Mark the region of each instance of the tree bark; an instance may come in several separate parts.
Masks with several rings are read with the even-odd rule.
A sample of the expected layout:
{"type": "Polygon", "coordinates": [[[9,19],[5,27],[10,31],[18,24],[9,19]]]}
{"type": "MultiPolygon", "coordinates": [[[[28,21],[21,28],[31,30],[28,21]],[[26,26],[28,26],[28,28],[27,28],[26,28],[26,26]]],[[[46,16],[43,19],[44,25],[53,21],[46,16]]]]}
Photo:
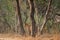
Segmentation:
{"type": "Polygon", "coordinates": [[[34,5],[34,1],[32,0],[28,0],[30,8],[30,16],[32,23],[32,36],[35,37],[37,31],[36,28],[36,23],[34,17],[35,10],[34,5]]]}
{"type": "Polygon", "coordinates": [[[18,32],[22,35],[26,34],[25,33],[25,31],[23,25],[22,19],[20,11],[19,0],[16,0],[17,5],[17,9],[18,13],[17,13],[19,21],[20,26],[19,24],[20,32],[18,32]]]}

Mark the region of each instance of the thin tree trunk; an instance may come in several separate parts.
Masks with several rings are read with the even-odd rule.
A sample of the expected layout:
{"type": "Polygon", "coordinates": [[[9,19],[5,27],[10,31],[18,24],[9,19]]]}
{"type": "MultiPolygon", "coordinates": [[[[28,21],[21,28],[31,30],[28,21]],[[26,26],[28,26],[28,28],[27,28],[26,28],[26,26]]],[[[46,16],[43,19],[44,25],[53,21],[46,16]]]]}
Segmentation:
{"type": "Polygon", "coordinates": [[[19,0],[16,0],[17,6],[18,15],[17,13],[18,17],[20,26],[19,29],[20,27],[20,32],[19,32],[22,36],[25,32],[23,25],[22,19],[20,11],[19,0]]]}
{"type": "MultiPolygon", "coordinates": [[[[36,0],[34,0],[35,12],[36,12],[36,15],[38,20],[38,7],[37,7],[36,0]]],[[[39,35],[39,24],[36,25],[37,26],[37,36],[39,35]]],[[[39,21],[37,20],[37,21],[39,21]]]]}
{"type": "Polygon", "coordinates": [[[45,25],[47,20],[47,16],[49,12],[51,5],[52,0],[49,0],[49,2],[47,8],[46,14],[45,14],[43,23],[40,29],[40,32],[42,32],[43,28],[45,25]]]}
{"type": "Polygon", "coordinates": [[[35,37],[36,33],[36,23],[34,17],[35,10],[34,5],[34,1],[32,0],[28,0],[30,8],[30,16],[32,23],[32,36],[35,37]]]}

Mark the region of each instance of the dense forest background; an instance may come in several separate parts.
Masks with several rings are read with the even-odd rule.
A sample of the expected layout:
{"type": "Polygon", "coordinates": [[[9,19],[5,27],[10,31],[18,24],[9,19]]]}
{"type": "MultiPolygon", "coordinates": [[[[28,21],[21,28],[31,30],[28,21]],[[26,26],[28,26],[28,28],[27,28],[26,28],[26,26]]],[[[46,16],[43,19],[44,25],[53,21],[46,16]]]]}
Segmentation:
{"type": "Polygon", "coordinates": [[[47,33],[51,34],[60,33],[60,0],[0,0],[0,33],[16,33],[22,35],[32,35],[33,36],[47,33]]]}

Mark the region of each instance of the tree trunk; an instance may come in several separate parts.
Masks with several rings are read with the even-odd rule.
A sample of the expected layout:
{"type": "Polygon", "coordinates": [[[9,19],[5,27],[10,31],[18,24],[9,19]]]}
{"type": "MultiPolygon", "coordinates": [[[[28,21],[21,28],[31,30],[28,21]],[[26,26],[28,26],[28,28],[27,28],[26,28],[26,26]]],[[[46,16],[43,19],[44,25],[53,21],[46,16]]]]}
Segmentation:
{"type": "Polygon", "coordinates": [[[24,30],[22,19],[20,11],[19,0],[16,0],[17,6],[18,15],[17,13],[19,21],[19,25],[20,23],[19,28],[20,32],[18,32],[22,35],[24,35],[25,31],[24,30]]]}
{"type": "Polygon", "coordinates": [[[37,31],[36,28],[36,23],[34,17],[35,10],[34,5],[34,1],[32,0],[28,0],[30,8],[30,16],[32,23],[32,36],[35,37],[37,31]]]}

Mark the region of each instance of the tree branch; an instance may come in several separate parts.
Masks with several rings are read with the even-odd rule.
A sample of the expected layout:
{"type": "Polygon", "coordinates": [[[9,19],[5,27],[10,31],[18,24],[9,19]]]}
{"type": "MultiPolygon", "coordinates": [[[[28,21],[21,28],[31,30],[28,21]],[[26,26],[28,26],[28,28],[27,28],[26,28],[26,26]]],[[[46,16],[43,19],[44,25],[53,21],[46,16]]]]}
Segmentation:
{"type": "Polygon", "coordinates": [[[45,26],[47,20],[47,16],[49,12],[51,5],[52,0],[49,0],[48,6],[47,7],[46,14],[44,16],[44,20],[40,30],[40,33],[42,31],[44,26],[45,26]]]}

